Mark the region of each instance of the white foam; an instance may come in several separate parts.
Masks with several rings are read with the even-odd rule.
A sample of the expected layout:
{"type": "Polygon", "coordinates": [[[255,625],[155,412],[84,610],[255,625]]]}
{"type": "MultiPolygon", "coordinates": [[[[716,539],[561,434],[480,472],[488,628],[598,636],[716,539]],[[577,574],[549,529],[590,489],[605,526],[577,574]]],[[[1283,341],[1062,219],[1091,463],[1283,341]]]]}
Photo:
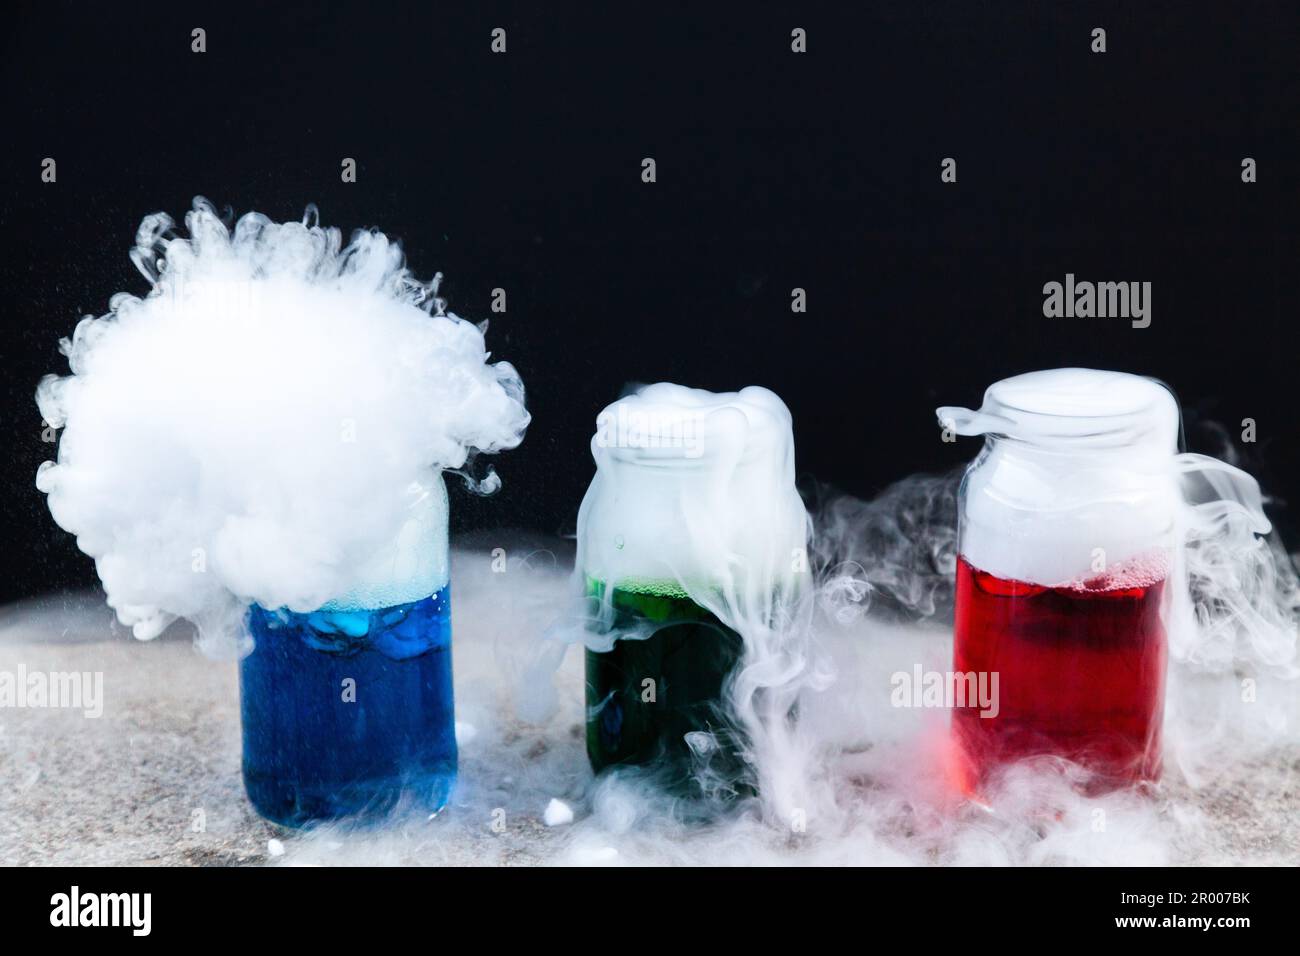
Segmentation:
{"type": "Polygon", "coordinates": [[[443,312],[436,285],[413,278],[398,245],[379,232],[358,232],[344,249],[338,230],[317,227],[313,208],[303,223],[276,224],[253,212],[240,219],[231,233],[206,201],[198,200],[186,219],[189,237],[174,237],[172,220],[160,213],[144,219],[132,257],[154,287],[144,299],[118,293],[105,317],[84,319],[64,346],[73,375],[44,379],[36,396],[43,417],[63,429],[57,462],[43,465],[37,480],[55,519],[95,561],[110,604],[141,639],[154,636],[178,615],[199,623],[206,644],[240,636],[242,611],[249,602],[295,610],[422,597],[446,581],[446,501],[438,471],[462,468],[474,451],[493,452],[517,446],[529,421],[519,376],[507,362],[489,363],[482,328],[443,312]]]}

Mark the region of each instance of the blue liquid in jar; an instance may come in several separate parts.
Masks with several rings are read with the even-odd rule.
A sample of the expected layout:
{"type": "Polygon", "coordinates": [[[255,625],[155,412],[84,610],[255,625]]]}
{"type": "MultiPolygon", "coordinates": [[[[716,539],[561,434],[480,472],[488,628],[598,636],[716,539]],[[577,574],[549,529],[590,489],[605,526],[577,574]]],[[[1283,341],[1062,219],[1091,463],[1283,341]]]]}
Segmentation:
{"type": "Polygon", "coordinates": [[[457,774],[450,636],[449,586],[420,601],[372,610],[294,612],[251,606],[247,622],[257,646],[240,664],[244,783],[249,799],[262,816],[289,827],[352,816],[381,816],[400,804],[434,814],[446,804],[457,774]]]}

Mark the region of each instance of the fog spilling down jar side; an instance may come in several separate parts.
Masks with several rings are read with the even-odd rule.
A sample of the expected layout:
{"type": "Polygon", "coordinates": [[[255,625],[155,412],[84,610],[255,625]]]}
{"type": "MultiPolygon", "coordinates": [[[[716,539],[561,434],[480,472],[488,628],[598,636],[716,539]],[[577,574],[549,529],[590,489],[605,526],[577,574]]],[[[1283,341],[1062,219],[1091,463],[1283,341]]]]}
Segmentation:
{"type": "Polygon", "coordinates": [[[617,765],[653,766],[667,787],[693,794],[702,775],[724,791],[735,789],[744,774],[743,742],[726,697],[731,678],[744,658],[743,626],[772,603],[774,592],[793,587],[791,569],[795,550],[804,544],[804,511],[794,487],[792,432],[788,410],[776,395],[760,387],[719,395],[661,382],[615,403],[602,412],[591,448],[598,469],[580,509],[578,566],[587,605],[585,649],[588,756],[596,772],[617,765]]]}
{"type": "Polygon", "coordinates": [[[1176,557],[1180,496],[1173,463],[1177,451],[1178,411],[1172,395],[1160,383],[1123,373],[1062,370],[1021,376],[992,385],[979,412],[941,408],[939,415],[962,434],[984,434],[985,447],[967,470],[959,494],[959,542],[954,625],[954,672],[985,692],[982,699],[957,701],[952,720],[962,788],[974,796],[988,793],[999,770],[1024,759],[1063,758],[1082,768],[1086,790],[1100,791],[1159,778],[1173,568],[1176,557]]]}
{"type": "Polygon", "coordinates": [[[363,578],[349,593],[309,613],[251,606],[247,622],[256,646],[240,664],[243,770],[246,792],[259,813],[276,822],[292,826],[356,815],[378,815],[407,804],[424,813],[438,812],[447,802],[457,771],[450,637],[448,502],[442,477],[436,474],[410,489],[409,516],[394,543],[368,563],[363,578]]]}

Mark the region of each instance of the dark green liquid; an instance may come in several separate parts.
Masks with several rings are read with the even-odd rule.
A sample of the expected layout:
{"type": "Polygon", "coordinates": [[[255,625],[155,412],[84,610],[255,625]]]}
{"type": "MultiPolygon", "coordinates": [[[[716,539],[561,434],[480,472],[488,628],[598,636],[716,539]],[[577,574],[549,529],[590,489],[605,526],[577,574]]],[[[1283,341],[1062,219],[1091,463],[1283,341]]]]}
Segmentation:
{"type": "MultiPolygon", "coordinates": [[[[653,624],[658,628],[649,638],[618,640],[609,652],[586,651],[587,752],[595,772],[613,765],[654,765],[669,788],[691,790],[692,754],[683,737],[690,732],[712,732],[719,746],[710,759],[709,768],[731,781],[737,790],[745,789],[738,781],[743,769],[735,728],[722,709],[724,684],[742,656],[742,638],[711,613],[680,594],[616,588],[611,594],[615,632],[653,624]]],[[[606,586],[601,582],[589,582],[588,594],[600,597],[606,586]]]]}

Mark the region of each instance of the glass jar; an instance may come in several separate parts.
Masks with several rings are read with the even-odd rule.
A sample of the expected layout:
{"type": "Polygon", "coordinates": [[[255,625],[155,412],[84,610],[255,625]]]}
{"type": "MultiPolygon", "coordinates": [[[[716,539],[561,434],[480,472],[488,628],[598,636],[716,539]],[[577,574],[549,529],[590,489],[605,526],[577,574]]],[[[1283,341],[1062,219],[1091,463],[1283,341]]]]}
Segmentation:
{"type": "Polygon", "coordinates": [[[250,607],[247,623],[256,646],[240,665],[244,783],[250,801],[266,819],[292,826],[349,816],[383,814],[406,799],[422,812],[438,812],[447,802],[457,771],[450,642],[448,500],[440,474],[412,487],[409,515],[396,541],[367,564],[361,580],[348,594],[310,613],[250,607]]]}
{"type": "Polygon", "coordinates": [[[744,742],[727,697],[736,668],[744,658],[746,625],[759,623],[779,592],[793,589],[796,564],[805,542],[806,516],[794,485],[793,444],[789,412],[776,395],[757,386],[722,395],[660,382],[612,404],[599,415],[591,449],[598,469],[580,509],[578,568],[587,601],[586,656],[587,750],[593,770],[619,765],[656,765],[669,788],[690,790],[704,777],[726,790],[742,776],[744,742]]]}
{"type": "Polygon", "coordinates": [[[1163,384],[1139,376],[1083,369],[1061,369],[1022,375],[992,384],[979,411],[948,407],[937,410],[941,425],[959,435],[985,435],[985,447],[966,472],[959,494],[959,542],[954,625],[954,687],[977,690],[956,702],[952,725],[959,756],[961,785],[969,793],[980,793],[995,768],[1023,758],[1048,755],[1066,758],[1085,768],[1094,791],[1160,778],[1161,736],[1173,572],[1177,555],[1180,495],[1175,465],[1180,417],[1175,399],[1163,384]]]}

